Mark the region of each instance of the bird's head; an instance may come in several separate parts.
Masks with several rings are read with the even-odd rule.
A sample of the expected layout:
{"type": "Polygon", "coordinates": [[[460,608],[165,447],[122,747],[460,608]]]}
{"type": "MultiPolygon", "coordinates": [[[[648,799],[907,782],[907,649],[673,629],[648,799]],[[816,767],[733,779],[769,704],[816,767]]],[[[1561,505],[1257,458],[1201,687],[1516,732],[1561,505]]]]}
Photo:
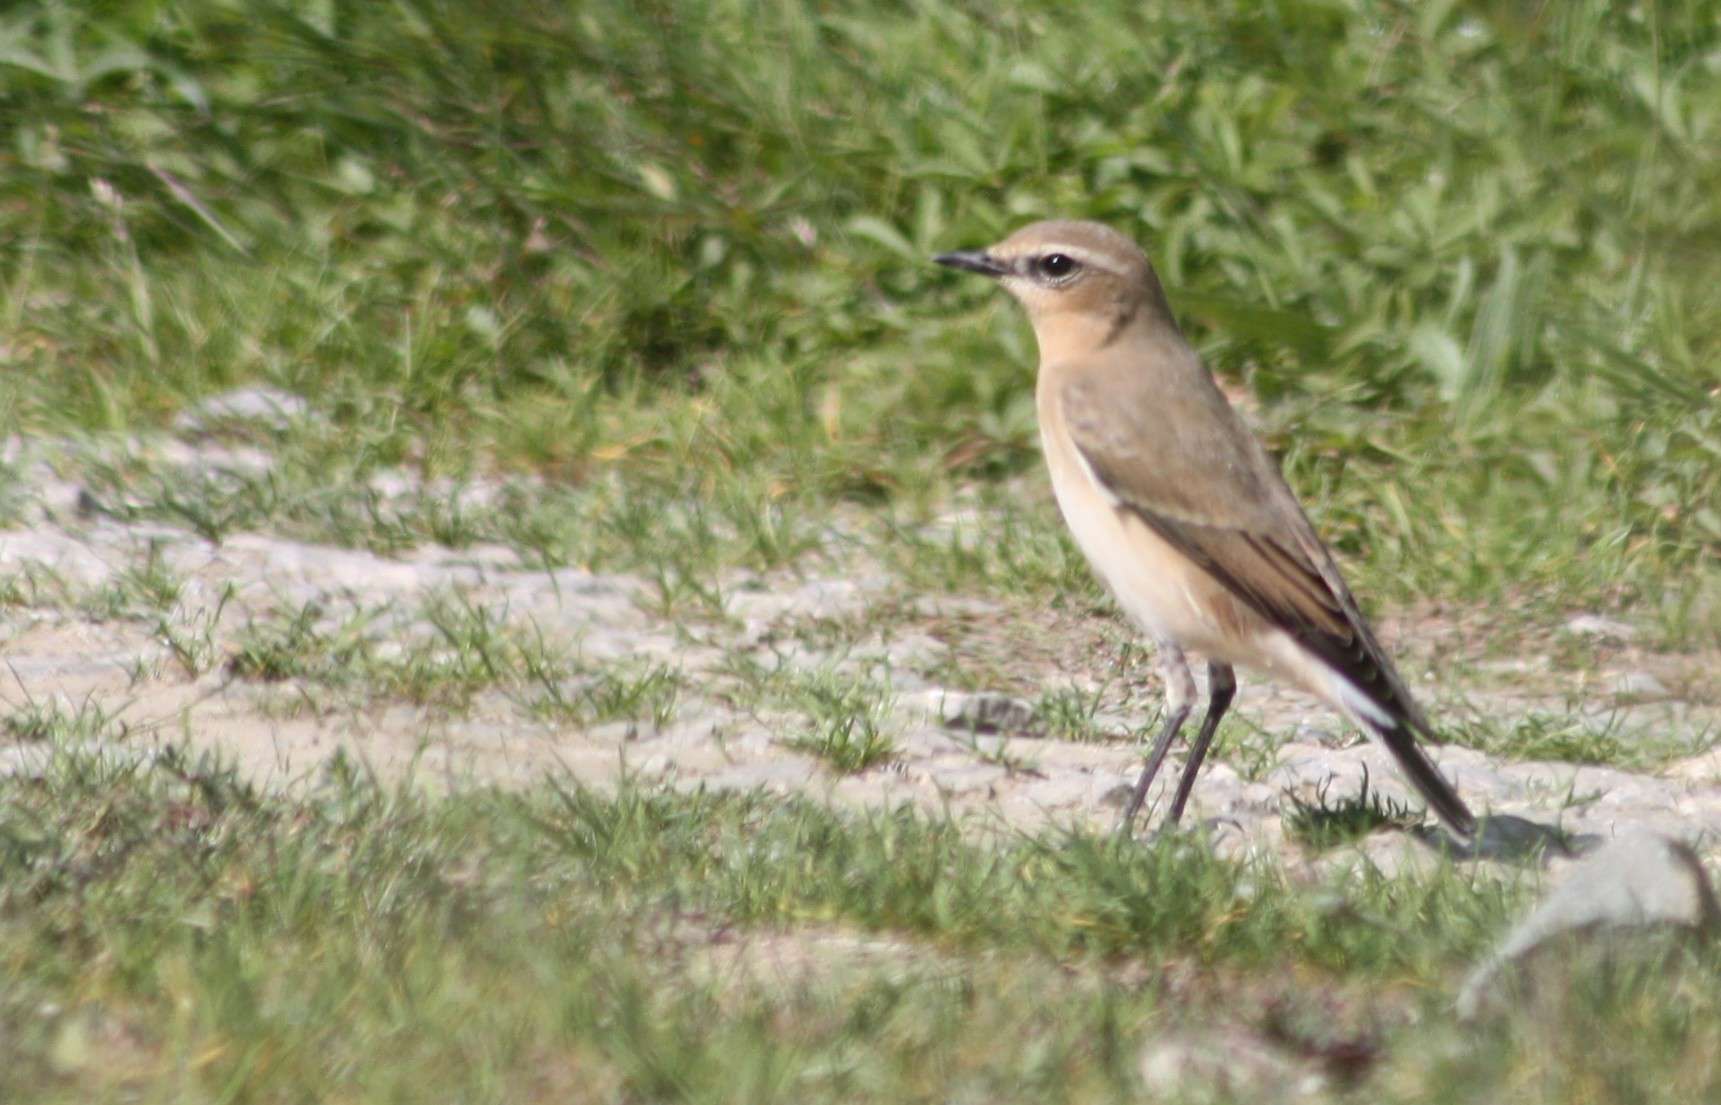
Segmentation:
{"type": "Polygon", "coordinates": [[[1128,238],[1106,226],[1090,221],[1053,220],[1029,224],[988,249],[939,254],[936,263],[995,278],[1024,306],[1043,348],[1062,337],[1074,339],[1097,329],[1102,337],[1139,316],[1145,321],[1171,322],[1171,314],[1160,284],[1145,254],[1128,238]]]}

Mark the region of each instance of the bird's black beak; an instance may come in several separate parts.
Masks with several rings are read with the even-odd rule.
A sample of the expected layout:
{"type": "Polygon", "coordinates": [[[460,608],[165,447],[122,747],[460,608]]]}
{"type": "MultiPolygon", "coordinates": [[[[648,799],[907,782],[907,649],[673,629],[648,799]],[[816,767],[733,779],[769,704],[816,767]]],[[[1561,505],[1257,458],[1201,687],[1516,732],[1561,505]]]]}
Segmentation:
{"type": "Polygon", "coordinates": [[[937,255],[932,259],[938,264],[995,278],[1001,277],[1010,271],[1006,265],[986,252],[980,251],[956,251],[937,255]]]}

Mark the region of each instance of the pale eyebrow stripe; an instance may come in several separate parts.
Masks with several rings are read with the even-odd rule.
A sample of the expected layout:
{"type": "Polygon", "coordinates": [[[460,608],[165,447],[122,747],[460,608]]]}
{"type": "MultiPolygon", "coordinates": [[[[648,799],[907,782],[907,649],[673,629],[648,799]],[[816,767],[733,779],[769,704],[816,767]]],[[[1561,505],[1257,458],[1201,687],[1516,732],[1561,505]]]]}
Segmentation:
{"type": "Polygon", "coordinates": [[[1065,254],[1085,266],[1101,270],[1119,276],[1127,275],[1124,271],[1110,263],[1109,258],[1105,258],[1086,248],[1062,245],[1052,241],[1020,256],[1011,264],[1025,266],[1034,259],[1057,253],[1065,254]]]}

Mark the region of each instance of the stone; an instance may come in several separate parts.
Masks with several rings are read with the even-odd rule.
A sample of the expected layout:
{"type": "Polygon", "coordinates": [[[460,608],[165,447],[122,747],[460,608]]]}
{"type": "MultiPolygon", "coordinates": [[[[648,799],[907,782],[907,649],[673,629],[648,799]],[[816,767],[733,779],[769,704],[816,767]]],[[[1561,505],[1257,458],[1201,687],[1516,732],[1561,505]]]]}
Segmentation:
{"type": "Polygon", "coordinates": [[[1205,1033],[1180,1030],[1159,1035],[1146,1043],[1137,1063],[1147,1100],[1280,1102],[1312,1098],[1328,1088],[1328,1079],[1319,1071],[1239,1029],[1223,1029],[1205,1033]]]}
{"type": "Polygon", "coordinates": [[[180,432],[194,434],[205,433],[221,423],[249,422],[280,430],[310,414],[310,404],[301,397],[278,389],[258,386],[238,389],[213,397],[182,413],[175,419],[174,428],[180,432]]]}
{"type": "Polygon", "coordinates": [[[1506,968],[1558,937],[1579,933],[1625,933],[1633,930],[1673,928],[1712,938],[1721,920],[1721,913],[1708,874],[1690,846],[1666,835],[1634,831],[1620,837],[1569,868],[1559,885],[1470,973],[1455,1003],[1460,1017],[1473,1020],[1498,994],[1497,982],[1506,968]]]}
{"type": "Polygon", "coordinates": [[[863,610],[869,598],[881,586],[878,579],[837,578],[805,581],[796,586],[767,589],[771,580],[754,581],[757,589],[738,590],[727,596],[727,612],[732,616],[748,621],[767,623],[783,617],[808,618],[835,618],[863,610]]]}
{"type": "Polygon", "coordinates": [[[116,569],[102,550],[75,536],[58,530],[44,528],[33,530],[0,532],[0,574],[8,575],[14,572],[44,572],[70,586],[93,588],[106,582],[116,574],[116,569]]]}
{"type": "Polygon", "coordinates": [[[80,482],[58,479],[50,474],[45,476],[33,475],[29,477],[44,520],[48,522],[68,521],[91,516],[90,506],[96,502],[80,482]]]}
{"type": "Polygon", "coordinates": [[[922,710],[947,728],[979,733],[1038,733],[1041,729],[1034,706],[1026,701],[994,692],[966,692],[935,688],[904,697],[903,706],[922,710]]]}
{"type": "Polygon", "coordinates": [[[1668,688],[1654,674],[1644,671],[1623,672],[1613,680],[1612,692],[1616,697],[1629,698],[1637,701],[1666,699],[1669,695],[1668,688]]]}
{"type": "Polygon", "coordinates": [[[938,764],[921,774],[938,792],[951,794],[988,793],[1007,777],[1006,769],[996,765],[982,762],[974,763],[938,764]]]}
{"type": "Polygon", "coordinates": [[[1637,633],[1633,626],[1618,620],[1595,614],[1585,614],[1570,618],[1565,625],[1566,632],[1579,636],[1622,641],[1631,640],[1637,633]]]}

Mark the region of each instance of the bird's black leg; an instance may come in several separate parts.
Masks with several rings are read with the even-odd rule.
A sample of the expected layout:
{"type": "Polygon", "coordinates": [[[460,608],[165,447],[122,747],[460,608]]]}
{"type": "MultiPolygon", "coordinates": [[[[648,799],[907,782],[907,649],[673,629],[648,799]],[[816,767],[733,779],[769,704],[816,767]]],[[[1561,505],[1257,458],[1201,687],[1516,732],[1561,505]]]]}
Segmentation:
{"type": "Polygon", "coordinates": [[[1196,777],[1221,720],[1232,702],[1236,688],[1234,671],[1231,665],[1215,662],[1209,662],[1209,704],[1200,730],[1191,748],[1166,820],[1166,826],[1174,826],[1180,818],[1193,788],[1196,777]]]}
{"type": "Polygon", "coordinates": [[[1134,819],[1143,804],[1152,781],[1166,757],[1170,747],[1191,711],[1195,693],[1194,681],[1181,649],[1161,642],[1160,659],[1166,682],[1167,717],[1122,815],[1118,828],[1119,835],[1130,835],[1134,819]]]}

